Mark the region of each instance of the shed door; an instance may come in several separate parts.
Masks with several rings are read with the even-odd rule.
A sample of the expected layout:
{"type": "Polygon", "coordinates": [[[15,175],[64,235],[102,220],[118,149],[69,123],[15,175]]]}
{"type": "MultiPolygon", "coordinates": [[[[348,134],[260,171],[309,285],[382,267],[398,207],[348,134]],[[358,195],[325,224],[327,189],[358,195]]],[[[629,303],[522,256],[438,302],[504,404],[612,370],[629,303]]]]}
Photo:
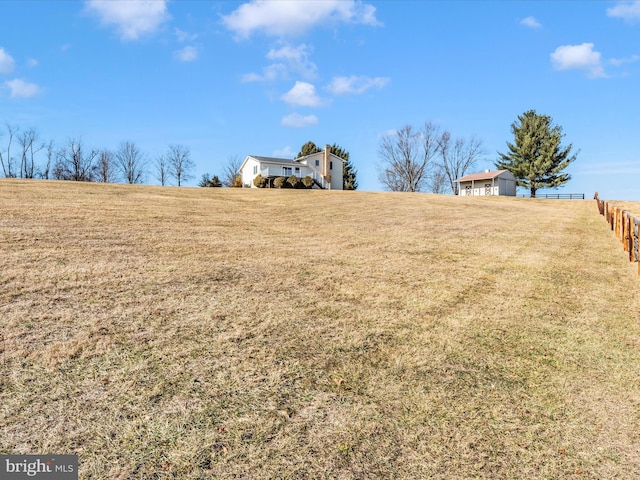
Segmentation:
{"type": "Polygon", "coordinates": [[[492,188],[491,184],[485,184],[485,195],[487,196],[492,195],[492,188]]]}
{"type": "Polygon", "coordinates": [[[472,187],[469,185],[468,184],[465,188],[465,195],[467,196],[471,196],[472,194],[472,187]]]}

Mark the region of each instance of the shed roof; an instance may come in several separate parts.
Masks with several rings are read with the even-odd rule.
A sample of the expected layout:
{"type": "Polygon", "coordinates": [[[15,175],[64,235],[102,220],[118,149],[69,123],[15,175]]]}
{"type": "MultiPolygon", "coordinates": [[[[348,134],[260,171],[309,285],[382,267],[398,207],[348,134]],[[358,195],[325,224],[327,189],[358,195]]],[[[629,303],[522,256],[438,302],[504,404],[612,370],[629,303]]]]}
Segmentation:
{"type": "Polygon", "coordinates": [[[510,171],[505,169],[504,169],[502,170],[486,172],[472,174],[466,175],[454,181],[459,182],[476,181],[487,180],[493,179],[505,173],[510,171]]]}

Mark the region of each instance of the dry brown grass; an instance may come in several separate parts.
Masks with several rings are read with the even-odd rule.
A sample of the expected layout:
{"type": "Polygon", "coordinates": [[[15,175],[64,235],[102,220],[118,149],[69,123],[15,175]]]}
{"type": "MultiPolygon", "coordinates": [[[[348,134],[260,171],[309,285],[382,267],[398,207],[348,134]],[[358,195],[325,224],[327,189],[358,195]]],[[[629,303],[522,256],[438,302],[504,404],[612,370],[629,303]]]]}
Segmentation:
{"type": "Polygon", "coordinates": [[[622,209],[636,218],[640,218],[640,202],[626,201],[612,200],[614,201],[609,201],[609,204],[622,209]]]}
{"type": "Polygon", "coordinates": [[[159,188],[0,180],[0,453],[78,453],[81,479],[170,478],[524,478],[639,478],[640,470],[640,279],[592,202],[498,198],[467,198],[387,193],[159,188]]]}

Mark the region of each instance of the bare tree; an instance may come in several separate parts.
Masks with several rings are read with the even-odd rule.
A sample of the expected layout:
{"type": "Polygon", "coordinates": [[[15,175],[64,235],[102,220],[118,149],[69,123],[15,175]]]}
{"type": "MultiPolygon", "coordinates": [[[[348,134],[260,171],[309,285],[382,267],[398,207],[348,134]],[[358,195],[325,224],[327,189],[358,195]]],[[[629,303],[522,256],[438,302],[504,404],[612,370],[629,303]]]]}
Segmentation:
{"type": "Polygon", "coordinates": [[[438,166],[436,166],[431,174],[429,183],[431,192],[437,194],[443,194],[447,193],[448,188],[447,183],[447,178],[445,173],[443,169],[438,166]]]}
{"type": "Polygon", "coordinates": [[[121,144],[115,155],[116,161],[122,175],[126,183],[133,184],[142,183],[142,180],[144,173],[145,162],[144,157],[137,147],[134,142],[126,141],[121,144]]]}
{"type": "Polygon", "coordinates": [[[24,131],[18,138],[18,142],[22,150],[20,166],[20,177],[30,179],[35,178],[36,174],[35,159],[35,155],[40,151],[45,148],[45,144],[38,142],[39,135],[33,127],[24,131]]]}
{"type": "Polygon", "coordinates": [[[53,140],[50,140],[49,144],[46,146],[47,150],[47,158],[46,162],[45,167],[42,173],[42,178],[49,179],[50,174],[51,170],[51,163],[54,155],[55,149],[55,145],[53,140]]]}
{"type": "Polygon", "coordinates": [[[436,155],[440,146],[439,135],[439,127],[427,121],[423,130],[416,130],[410,125],[405,126],[394,134],[383,137],[379,147],[378,153],[383,162],[379,175],[379,179],[386,188],[392,191],[415,192],[423,190],[427,185],[436,155]]]}
{"type": "Polygon", "coordinates": [[[113,153],[109,150],[105,149],[99,152],[95,166],[95,178],[97,182],[110,183],[114,183],[118,181],[118,175],[117,168],[113,153]]]}
{"type": "Polygon", "coordinates": [[[168,161],[170,174],[176,179],[178,188],[183,182],[188,180],[193,177],[190,173],[194,167],[194,163],[190,158],[190,151],[188,147],[181,145],[170,145],[166,160],[168,161]]]}
{"type": "Polygon", "coordinates": [[[161,182],[161,186],[165,186],[168,181],[170,173],[169,168],[169,164],[166,157],[163,155],[159,155],[156,159],[154,166],[157,180],[161,182]]]}
{"type": "Polygon", "coordinates": [[[0,151],[0,163],[2,167],[4,176],[7,178],[12,178],[16,177],[16,174],[13,163],[13,160],[11,156],[11,147],[14,137],[19,130],[19,126],[11,125],[7,123],[6,126],[8,134],[8,141],[6,151],[6,155],[5,152],[0,151]]]}
{"type": "Polygon", "coordinates": [[[441,160],[439,165],[444,173],[449,187],[454,194],[458,196],[458,185],[455,181],[463,176],[474,166],[484,153],[482,149],[482,141],[473,136],[468,140],[458,138],[452,145],[450,133],[446,132],[441,138],[440,152],[441,160]]]}
{"type": "Polygon", "coordinates": [[[225,187],[231,187],[235,184],[236,179],[239,175],[239,170],[242,164],[242,160],[236,155],[229,157],[225,166],[223,170],[223,176],[222,185],[225,187]]]}
{"type": "Polygon", "coordinates": [[[99,153],[95,150],[85,151],[82,145],[81,139],[70,138],[65,146],[60,148],[56,154],[56,161],[53,170],[53,178],[61,180],[86,181],[93,181],[94,175],[94,162],[99,153]]]}

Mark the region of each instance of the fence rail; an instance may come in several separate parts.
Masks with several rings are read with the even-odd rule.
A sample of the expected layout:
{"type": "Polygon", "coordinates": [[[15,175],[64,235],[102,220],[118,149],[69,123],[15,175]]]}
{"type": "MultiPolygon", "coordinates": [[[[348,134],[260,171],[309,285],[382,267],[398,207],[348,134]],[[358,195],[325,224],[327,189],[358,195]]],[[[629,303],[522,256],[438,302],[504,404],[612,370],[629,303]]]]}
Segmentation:
{"type": "MultiPolygon", "coordinates": [[[[569,193],[567,194],[537,194],[534,198],[549,199],[578,199],[585,200],[585,193],[569,193]]],[[[527,198],[531,198],[531,195],[520,195],[520,197],[527,198]]]]}
{"type": "Polygon", "coordinates": [[[628,252],[630,262],[638,262],[638,274],[640,277],[640,262],[639,241],[640,219],[636,218],[620,208],[612,205],[606,201],[600,200],[597,191],[594,197],[597,203],[599,213],[604,216],[609,224],[611,229],[622,244],[625,252],[628,252]]]}

